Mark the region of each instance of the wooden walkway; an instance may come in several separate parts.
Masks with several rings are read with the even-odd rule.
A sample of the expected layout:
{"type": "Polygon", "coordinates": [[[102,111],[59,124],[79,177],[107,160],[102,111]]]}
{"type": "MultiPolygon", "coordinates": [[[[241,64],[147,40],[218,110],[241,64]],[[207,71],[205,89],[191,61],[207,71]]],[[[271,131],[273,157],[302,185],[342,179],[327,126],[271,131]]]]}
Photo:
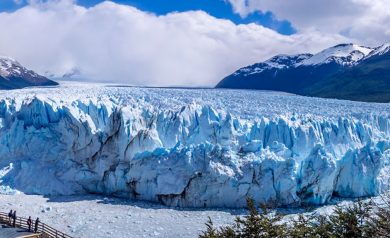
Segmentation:
{"type": "MultiPolygon", "coordinates": [[[[0,233],[0,238],[57,238],[72,238],[72,237],[49,226],[44,223],[39,222],[37,233],[28,232],[27,218],[17,217],[15,224],[16,227],[10,227],[8,223],[8,213],[0,212],[0,226],[1,224],[0,233]]],[[[34,228],[35,220],[33,220],[32,229],[34,228]]]]}
{"type": "Polygon", "coordinates": [[[39,236],[39,234],[32,233],[27,230],[22,228],[18,228],[10,227],[6,225],[1,225],[0,228],[0,238],[38,238],[39,236]]]}

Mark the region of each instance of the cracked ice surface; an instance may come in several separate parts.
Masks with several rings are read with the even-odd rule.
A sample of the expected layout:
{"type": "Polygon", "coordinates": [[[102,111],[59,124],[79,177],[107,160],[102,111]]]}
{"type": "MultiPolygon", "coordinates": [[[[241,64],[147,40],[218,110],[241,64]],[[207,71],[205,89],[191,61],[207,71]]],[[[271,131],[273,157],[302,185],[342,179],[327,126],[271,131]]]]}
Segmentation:
{"type": "Polygon", "coordinates": [[[57,88],[34,88],[0,92],[0,186],[10,194],[12,190],[45,195],[64,195],[94,193],[161,202],[167,205],[187,207],[245,207],[245,198],[249,196],[260,202],[275,203],[279,205],[298,205],[302,203],[325,204],[332,196],[349,197],[374,196],[386,190],[389,184],[390,138],[390,104],[363,103],[346,101],[303,97],[283,93],[241,90],[191,89],[168,89],[107,86],[95,84],[76,84],[66,83],[57,88]]]}

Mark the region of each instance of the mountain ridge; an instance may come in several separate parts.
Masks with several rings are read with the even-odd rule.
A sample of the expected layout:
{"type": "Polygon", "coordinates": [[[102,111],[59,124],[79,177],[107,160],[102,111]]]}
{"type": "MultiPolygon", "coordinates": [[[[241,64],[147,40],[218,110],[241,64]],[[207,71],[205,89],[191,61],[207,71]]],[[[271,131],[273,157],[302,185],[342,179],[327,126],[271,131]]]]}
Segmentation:
{"type": "Polygon", "coordinates": [[[348,44],[340,44],[326,49],[316,54],[278,55],[273,57],[268,60],[248,66],[242,68],[221,80],[216,86],[216,88],[251,89],[282,91],[307,96],[311,96],[374,102],[390,102],[390,61],[388,60],[390,55],[390,44],[388,43],[375,48],[367,47],[350,43],[348,44]],[[379,87],[375,87],[377,81],[379,87]],[[363,67],[368,67],[366,71],[363,67]]]}
{"type": "Polygon", "coordinates": [[[51,86],[58,85],[58,83],[38,74],[33,71],[28,69],[23,66],[17,61],[9,57],[5,56],[0,56],[0,89],[7,89],[5,90],[13,89],[17,89],[32,86],[51,86]]]}

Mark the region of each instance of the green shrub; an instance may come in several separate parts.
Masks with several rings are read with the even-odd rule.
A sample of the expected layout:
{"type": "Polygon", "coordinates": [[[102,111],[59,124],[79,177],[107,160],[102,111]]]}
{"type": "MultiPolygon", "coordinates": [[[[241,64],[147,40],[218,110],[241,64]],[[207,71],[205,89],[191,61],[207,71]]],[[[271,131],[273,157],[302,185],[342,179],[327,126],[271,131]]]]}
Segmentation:
{"type": "Polygon", "coordinates": [[[203,238],[297,238],[370,238],[383,237],[390,238],[390,197],[386,206],[376,206],[374,210],[372,203],[366,203],[359,201],[349,206],[342,207],[337,205],[331,215],[322,215],[310,216],[301,214],[294,219],[289,220],[285,219],[280,214],[270,214],[264,205],[260,213],[253,200],[248,198],[247,203],[249,214],[243,217],[237,217],[232,225],[219,228],[214,228],[213,224],[210,218],[206,224],[207,229],[203,234],[198,237],[203,238]]]}
{"type": "Polygon", "coordinates": [[[261,237],[262,238],[286,237],[285,231],[287,227],[280,221],[283,217],[277,214],[273,215],[269,214],[266,206],[262,206],[262,211],[260,214],[253,200],[249,198],[247,200],[247,204],[249,211],[249,215],[243,218],[237,217],[235,221],[236,232],[238,235],[238,237],[253,238],[261,237]]]}
{"type": "Polygon", "coordinates": [[[314,219],[312,217],[308,217],[301,214],[300,214],[297,219],[293,219],[291,225],[288,230],[288,237],[295,238],[310,238],[315,237],[312,220],[314,219]]]}
{"type": "Polygon", "coordinates": [[[207,230],[198,237],[203,238],[221,238],[219,237],[236,238],[282,238],[287,237],[286,232],[286,225],[281,222],[282,216],[278,215],[272,215],[268,213],[268,209],[264,206],[262,208],[262,212],[260,213],[255,205],[253,200],[248,198],[247,203],[249,214],[243,218],[236,216],[235,223],[231,226],[222,227],[218,229],[214,228],[213,224],[210,218],[206,224],[207,230]]]}
{"type": "Polygon", "coordinates": [[[360,201],[355,203],[351,206],[344,207],[336,206],[333,214],[329,218],[331,224],[333,229],[333,235],[336,237],[345,238],[368,237],[372,236],[367,236],[370,230],[367,221],[370,215],[372,208],[371,204],[364,203],[360,201]]]}
{"type": "Polygon", "coordinates": [[[390,195],[389,194],[382,196],[382,204],[375,204],[375,212],[368,220],[369,229],[368,233],[370,233],[372,238],[373,237],[378,237],[382,238],[383,237],[390,238],[390,195]]]}

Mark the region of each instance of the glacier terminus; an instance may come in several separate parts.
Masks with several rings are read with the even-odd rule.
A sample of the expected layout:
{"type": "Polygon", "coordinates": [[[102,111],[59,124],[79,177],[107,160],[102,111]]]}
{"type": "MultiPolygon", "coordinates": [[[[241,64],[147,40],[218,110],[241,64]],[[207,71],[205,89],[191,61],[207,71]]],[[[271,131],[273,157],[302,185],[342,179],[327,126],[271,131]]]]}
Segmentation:
{"type": "Polygon", "coordinates": [[[214,89],[174,89],[123,87],[111,85],[65,83],[58,87],[29,88],[2,92],[0,98],[0,184],[2,193],[20,192],[31,194],[51,195],[100,194],[157,202],[170,206],[189,207],[245,207],[246,197],[250,197],[261,203],[270,203],[280,206],[299,206],[303,204],[325,205],[332,197],[351,198],[374,196],[386,191],[390,184],[390,104],[368,103],[306,97],[276,92],[214,89]]]}

